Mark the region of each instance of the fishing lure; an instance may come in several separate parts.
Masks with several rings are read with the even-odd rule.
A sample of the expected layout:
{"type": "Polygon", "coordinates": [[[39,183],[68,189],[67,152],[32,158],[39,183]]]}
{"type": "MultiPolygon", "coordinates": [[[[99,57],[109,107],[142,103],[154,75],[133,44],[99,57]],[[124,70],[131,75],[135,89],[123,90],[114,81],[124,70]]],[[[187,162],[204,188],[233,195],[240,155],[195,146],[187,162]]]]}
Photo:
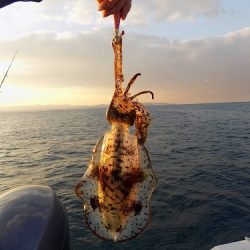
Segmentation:
{"type": "Polygon", "coordinates": [[[92,232],[99,237],[106,240],[121,241],[125,241],[135,237],[145,229],[149,221],[150,213],[150,201],[151,195],[156,186],[157,180],[152,169],[151,163],[148,152],[144,145],[147,135],[147,131],[150,121],[150,116],[143,105],[133,99],[142,94],[149,93],[154,97],[152,91],[144,91],[129,97],[129,89],[141,73],[136,74],[130,81],[125,90],[122,85],[123,81],[122,66],[122,37],[125,33],[118,34],[118,31],[114,37],[112,43],[114,54],[115,84],[115,91],[106,115],[108,121],[111,125],[111,130],[105,133],[103,137],[98,141],[94,149],[91,161],[84,175],[75,188],[76,195],[82,200],[86,221],[92,232]],[[129,127],[135,125],[136,135],[129,133],[129,127]]]}

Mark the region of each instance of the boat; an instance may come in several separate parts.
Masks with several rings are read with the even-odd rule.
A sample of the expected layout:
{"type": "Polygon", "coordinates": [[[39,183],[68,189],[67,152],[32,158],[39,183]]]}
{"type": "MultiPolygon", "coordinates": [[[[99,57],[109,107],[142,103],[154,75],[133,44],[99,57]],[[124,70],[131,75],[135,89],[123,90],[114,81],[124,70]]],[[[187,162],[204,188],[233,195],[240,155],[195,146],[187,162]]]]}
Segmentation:
{"type": "Polygon", "coordinates": [[[56,194],[49,186],[32,185],[30,186],[23,186],[9,190],[0,195],[0,250],[70,250],[69,231],[68,221],[66,211],[56,194]]]}
{"type": "MultiPolygon", "coordinates": [[[[0,250],[70,250],[69,229],[66,210],[54,191],[49,186],[33,185],[28,185],[8,190],[0,195],[0,250]]],[[[210,250],[250,250],[250,238],[246,237],[244,240],[216,246],[210,250]]]]}
{"type": "Polygon", "coordinates": [[[229,243],[221,245],[216,246],[211,249],[212,250],[250,250],[250,239],[249,237],[245,237],[245,239],[240,241],[229,243]]]}

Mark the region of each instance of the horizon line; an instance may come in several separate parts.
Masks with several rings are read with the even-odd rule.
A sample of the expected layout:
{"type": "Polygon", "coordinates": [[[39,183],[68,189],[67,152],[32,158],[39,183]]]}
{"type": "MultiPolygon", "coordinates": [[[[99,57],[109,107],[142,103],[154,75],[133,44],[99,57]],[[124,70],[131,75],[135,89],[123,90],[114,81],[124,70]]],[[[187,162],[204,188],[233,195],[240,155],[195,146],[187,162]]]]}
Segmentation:
{"type": "MultiPolygon", "coordinates": [[[[82,105],[62,104],[35,104],[33,105],[17,105],[0,107],[0,112],[12,111],[14,112],[21,111],[19,112],[26,111],[52,111],[61,110],[59,111],[68,110],[80,109],[95,108],[107,108],[109,104],[105,104],[87,105],[82,105]]],[[[198,105],[219,104],[231,104],[250,103],[250,99],[249,101],[232,101],[212,102],[191,103],[143,103],[143,105],[148,106],[164,106],[164,105],[168,106],[174,105],[178,106],[185,105],[198,105]]]]}

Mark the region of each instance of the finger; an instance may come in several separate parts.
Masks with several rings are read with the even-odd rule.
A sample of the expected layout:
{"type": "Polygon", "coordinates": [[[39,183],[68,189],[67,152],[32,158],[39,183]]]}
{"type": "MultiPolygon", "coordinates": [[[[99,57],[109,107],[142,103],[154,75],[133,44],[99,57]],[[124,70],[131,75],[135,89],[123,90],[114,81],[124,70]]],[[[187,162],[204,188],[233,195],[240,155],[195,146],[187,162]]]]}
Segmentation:
{"type": "Polygon", "coordinates": [[[99,10],[111,10],[109,9],[113,8],[113,6],[122,1],[124,0],[103,0],[99,5],[99,10]]]}
{"type": "Polygon", "coordinates": [[[100,4],[105,0],[96,0],[98,4],[98,9],[96,10],[100,11],[100,4]]]}
{"type": "Polygon", "coordinates": [[[115,30],[119,30],[120,20],[121,19],[120,12],[118,12],[114,14],[114,20],[115,30]]]}
{"type": "Polygon", "coordinates": [[[125,0],[120,0],[114,7],[110,9],[105,12],[105,16],[104,17],[108,16],[112,14],[114,14],[118,12],[120,12],[120,11],[125,3],[127,1],[125,0]]]}
{"type": "Polygon", "coordinates": [[[131,7],[132,3],[131,5],[131,0],[129,0],[129,2],[128,0],[122,8],[121,11],[121,16],[122,20],[125,20],[129,11],[130,11],[131,7]]]}

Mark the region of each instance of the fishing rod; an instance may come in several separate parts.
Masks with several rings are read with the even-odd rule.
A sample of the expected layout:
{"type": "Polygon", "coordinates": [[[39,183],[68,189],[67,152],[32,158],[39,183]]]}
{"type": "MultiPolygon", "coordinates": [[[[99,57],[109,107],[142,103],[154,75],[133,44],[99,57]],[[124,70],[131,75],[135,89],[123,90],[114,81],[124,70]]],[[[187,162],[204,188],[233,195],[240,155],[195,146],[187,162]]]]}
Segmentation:
{"type": "Polygon", "coordinates": [[[0,86],[0,90],[2,86],[5,80],[5,79],[7,76],[11,66],[17,54],[19,49],[18,49],[12,59],[6,72],[5,73],[5,74],[2,80],[0,86]]]}

